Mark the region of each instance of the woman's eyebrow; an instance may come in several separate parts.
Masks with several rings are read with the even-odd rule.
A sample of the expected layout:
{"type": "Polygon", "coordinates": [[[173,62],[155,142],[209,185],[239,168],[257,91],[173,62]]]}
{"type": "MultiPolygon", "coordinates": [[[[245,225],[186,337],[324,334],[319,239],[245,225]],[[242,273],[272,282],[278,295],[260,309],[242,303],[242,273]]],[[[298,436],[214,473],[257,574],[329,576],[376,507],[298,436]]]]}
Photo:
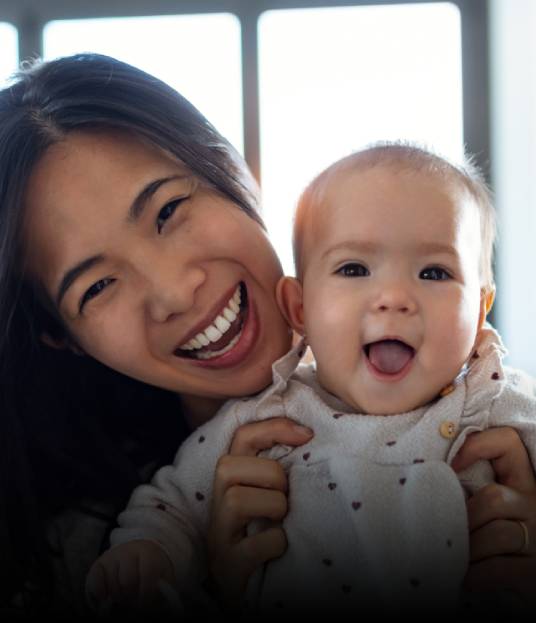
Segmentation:
{"type": "Polygon", "coordinates": [[[140,217],[148,201],[157,191],[161,186],[171,181],[185,179],[191,176],[183,175],[174,175],[168,177],[157,179],[150,182],[144,187],[134,200],[129,209],[127,219],[130,222],[136,222],[140,217]]]}
{"type": "Polygon", "coordinates": [[[74,281],[83,273],[88,270],[96,264],[104,260],[104,256],[100,255],[96,255],[83,260],[65,272],[59,284],[56,296],[56,306],[59,307],[65,294],[74,281]]]}

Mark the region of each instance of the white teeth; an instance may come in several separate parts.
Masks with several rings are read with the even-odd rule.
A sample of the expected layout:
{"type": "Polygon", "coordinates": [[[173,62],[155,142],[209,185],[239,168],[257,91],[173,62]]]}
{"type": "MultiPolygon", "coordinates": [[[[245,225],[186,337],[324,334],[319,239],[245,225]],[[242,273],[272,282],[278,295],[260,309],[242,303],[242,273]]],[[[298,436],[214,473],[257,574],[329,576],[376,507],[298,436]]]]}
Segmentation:
{"type": "Polygon", "coordinates": [[[215,342],[219,340],[222,336],[223,335],[217,328],[212,325],[205,329],[205,334],[211,342],[215,342]]]}
{"type": "Polygon", "coordinates": [[[231,323],[236,319],[237,315],[234,311],[226,307],[223,311],[223,316],[231,323]]]}
{"type": "Polygon", "coordinates": [[[204,333],[200,333],[195,336],[195,339],[199,341],[203,346],[207,346],[210,342],[210,340],[206,337],[204,333]]]}
{"type": "Polygon", "coordinates": [[[214,323],[219,330],[220,330],[222,334],[226,332],[229,328],[231,324],[227,319],[220,315],[216,318],[216,319],[214,323]]]}
{"type": "Polygon", "coordinates": [[[240,290],[240,286],[238,286],[233,295],[229,300],[224,308],[211,324],[186,343],[178,347],[184,351],[198,350],[214,342],[218,341],[229,328],[236,319],[239,313],[241,297],[240,290]]]}
{"type": "Polygon", "coordinates": [[[216,351],[211,351],[201,352],[197,354],[197,359],[207,360],[221,355],[231,350],[238,341],[241,335],[242,331],[240,331],[231,341],[227,346],[220,350],[216,351]]]}

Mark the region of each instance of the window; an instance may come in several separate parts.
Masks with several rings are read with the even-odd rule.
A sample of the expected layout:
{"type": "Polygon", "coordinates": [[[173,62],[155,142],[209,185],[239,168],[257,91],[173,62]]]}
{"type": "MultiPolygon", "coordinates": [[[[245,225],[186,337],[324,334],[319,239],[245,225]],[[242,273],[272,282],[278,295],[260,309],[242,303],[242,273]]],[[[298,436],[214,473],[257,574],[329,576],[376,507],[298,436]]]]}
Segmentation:
{"type": "Polygon", "coordinates": [[[536,298],[536,282],[534,275],[536,260],[536,76],[533,69],[536,65],[536,45],[534,35],[536,27],[536,7],[533,0],[520,0],[510,3],[494,0],[491,5],[492,28],[491,33],[493,101],[492,137],[493,173],[495,200],[499,218],[499,232],[496,275],[498,286],[496,305],[498,325],[509,353],[505,363],[524,369],[536,377],[536,331],[535,320],[536,298]]]}
{"type": "Polygon", "coordinates": [[[75,20],[65,20],[49,22],[44,29],[44,59],[86,51],[96,52],[110,55],[132,64],[160,78],[178,90],[198,108],[239,151],[243,152],[240,23],[231,13],[215,14],[75,20]]]}
{"type": "Polygon", "coordinates": [[[461,30],[460,10],[452,3],[431,3],[268,11],[260,17],[259,28],[261,171],[265,221],[288,274],[294,274],[290,241],[292,214],[297,197],[307,182],[331,162],[376,140],[401,139],[423,143],[457,161],[463,153],[461,30]]]}
{"type": "Polygon", "coordinates": [[[0,21],[0,88],[4,86],[11,75],[17,70],[18,62],[18,36],[17,29],[10,24],[0,21]]]}

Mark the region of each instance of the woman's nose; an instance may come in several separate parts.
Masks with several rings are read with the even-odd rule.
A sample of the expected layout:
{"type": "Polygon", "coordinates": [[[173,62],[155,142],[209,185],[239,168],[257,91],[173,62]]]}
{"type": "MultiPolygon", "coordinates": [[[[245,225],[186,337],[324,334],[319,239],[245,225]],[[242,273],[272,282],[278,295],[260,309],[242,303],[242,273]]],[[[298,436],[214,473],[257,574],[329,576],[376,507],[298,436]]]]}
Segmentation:
{"type": "Polygon", "coordinates": [[[151,319],[156,322],[162,323],[178,314],[188,311],[194,304],[197,290],[205,280],[206,276],[205,271],[199,266],[187,266],[179,267],[175,266],[165,267],[160,265],[154,267],[150,279],[146,280],[147,285],[146,298],[147,311],[151,319]]]}

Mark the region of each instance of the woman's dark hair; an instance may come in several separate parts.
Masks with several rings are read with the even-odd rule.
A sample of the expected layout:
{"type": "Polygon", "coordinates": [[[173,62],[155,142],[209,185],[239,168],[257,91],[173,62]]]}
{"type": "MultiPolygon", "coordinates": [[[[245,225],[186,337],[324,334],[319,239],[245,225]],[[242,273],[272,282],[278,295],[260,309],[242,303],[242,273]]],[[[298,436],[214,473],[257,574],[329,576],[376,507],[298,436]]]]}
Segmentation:
{"type": "Polygon", "coordinates": [[[19,72],[10,86],[0,92],[0,552],[0,608],[17,594],[40,607],[53,592],[50,568],[51,553],[45,534],[47,522],[63,510],[87,505],[94,501],[109,502],[114,513],[122,507],[139,479],[140,466],[153,462],[155,466],[171,460],[186,431],[177,396],[116,374],[89,358],[44,346],[39,338],[44,332],[58,339],[64,330],[39,288],[23,277],[24,256],[20,241],[25,190],[36,163],[50,146],[64,139],[72,131],[120,130],[141,138],[177,157],[192,171],[258,221],[256,185],[242,159],[232,147],[192,105],[168,85],[134,67],[102,55],[82,54],[43,63],[36,63],[19,72]]]}

